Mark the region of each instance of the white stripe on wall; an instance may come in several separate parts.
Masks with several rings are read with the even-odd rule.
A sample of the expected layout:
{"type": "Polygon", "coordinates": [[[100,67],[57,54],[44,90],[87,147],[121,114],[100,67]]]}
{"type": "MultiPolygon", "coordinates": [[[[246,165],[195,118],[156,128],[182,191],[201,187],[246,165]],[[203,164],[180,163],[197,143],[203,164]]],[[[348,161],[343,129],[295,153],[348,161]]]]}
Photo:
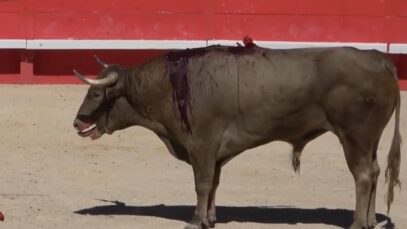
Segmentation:
{"type": "Polygon", "coordinates": [[[0,49],[25,49],[27,45],[27,41],[24,39],[0,39],[0,49]]]}
{"type": "MultiPolygon", "coordinates": [[[[343,46],[354,47],[365,50],[375,49],[383,52],[387,52],[387,43],[361,43],[351,42],[353,43],[345,42],[301,42],[279,41],[254,41],[257,45],[263,47],[267,48],[280,49],[305,48],[320,47],[341,47],[343,46]]],[[[242,41],[234,40],[209,40],[207,45],[216,45],[216,44],[237,46],[236,45],[237,42],[242,44],[242,41]]]]}
{"type": "MultiPolygon", "coordinates": [[[[0,49],[19,49],[42,50],[84,50],[89,49],[112,50],[149,50],[154,49],[158,50],[167,49],[180,49],[202,47],[219,44],[221,45],[236,46],[238,41],[241,45],[243,41],[237,40],[153,40],[77,40],[69,39],[63,40],[51,39],[35,40],[13,39],[0,39],[0,49]]],[[[389,50],[387,50],[388,43],[369,43],[347,42],[303,42],[281,41],[255,41],[256,44],[262,47],[280,49],[300,48],[319,47],[332,47],[349,46],[361,49],[375,49],[383,52],[396,53],[407,53],[407,43],[393,44],[389,44],[389,50]]]]}
{"type": "Polygon", "coordinates": [[[168,49],[180,49],[202,47],[206,46],[206,41],[202,40],[27,40],[27,49],[91,49],[133,50],[168,49]]]}
{"type": "Polygon", "coordinates": [[[389,47],[389,53],[405,53],[403,54],[407,53],[407,44],[403,43],[405,44],[400,43],[396,43],[394,44],[390,44],[389,47]]]}

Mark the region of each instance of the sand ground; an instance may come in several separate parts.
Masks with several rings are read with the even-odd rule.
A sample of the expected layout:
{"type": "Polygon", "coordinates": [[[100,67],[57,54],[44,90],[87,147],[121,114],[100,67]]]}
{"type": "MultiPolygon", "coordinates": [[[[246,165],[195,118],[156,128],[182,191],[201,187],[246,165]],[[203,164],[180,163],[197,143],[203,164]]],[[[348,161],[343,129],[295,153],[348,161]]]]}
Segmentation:
{"type": "MultiPolygon", "coordinates": [[[[115,228],[172,228],[181,229],[192,214],[196,199],[193,184],[193,174],[190,166],[172,157],[158,138],[146,129],[135,127],[92,141],[78,137],[72,127],[72,121],[87,89],[83,86],[13,86],[1,85],[0,92],[0,209],[5,214],[5,221],[0,223],[0,228],[13,229],[19,228],[26,229],[40,228],[45,229],[86,228],[108,229],[115,228]]],[[[275,142],[243,153],[224,167],[217,198],[219,223],[216,228],[222,229],[299,228],[343,228],[349,224],[354,206],[354,186],[353,179],[347,168],[340,144],[334,134],[325,134],[308,145],[303,152],[301,175],[295,175],[290,166],[290,146],[281,142],[275,142]]],[[[390,216],[397,229],[407,229],[407,189],[397,192],[390,216]]],[[[383,172],[386,165],[386,158],[392,136],[393,126],[392,120],[385,131],[379,149],[379,161],[383,172]]],[[[382,171],[378,186],[377,207],[379,221],[390,220],[386,216],[384,176],[382,171]]],[[[407,137],[407,92],[402,92],[402,134],[407,137]]],[[[407,185],[407,161],[402,160],[401,181],[407,185]]],[[[407,154],[406,143],[401,151],[407,154]]]]}

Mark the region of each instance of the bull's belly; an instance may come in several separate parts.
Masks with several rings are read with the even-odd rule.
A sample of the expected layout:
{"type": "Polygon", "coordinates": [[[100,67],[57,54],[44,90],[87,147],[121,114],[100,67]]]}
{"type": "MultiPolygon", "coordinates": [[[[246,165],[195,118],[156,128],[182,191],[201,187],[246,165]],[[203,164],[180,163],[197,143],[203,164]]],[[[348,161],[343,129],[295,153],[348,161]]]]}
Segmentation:
{"type": "Polygon", "coordinates": [[[227,128],[226,128],[222,137],[220,149],[218,153],[219,158],[222,158],[236,155],[248,149],[256,147],[276,140],[288,142],[294,145],[298,142],[311,140],[323,133],[332,129],[323,110],[317,106],[310,106],[297,112],[288,113],[277,119],[261,117],[254,117],[249,115],[243,116],[230,123],[227,128]]]}

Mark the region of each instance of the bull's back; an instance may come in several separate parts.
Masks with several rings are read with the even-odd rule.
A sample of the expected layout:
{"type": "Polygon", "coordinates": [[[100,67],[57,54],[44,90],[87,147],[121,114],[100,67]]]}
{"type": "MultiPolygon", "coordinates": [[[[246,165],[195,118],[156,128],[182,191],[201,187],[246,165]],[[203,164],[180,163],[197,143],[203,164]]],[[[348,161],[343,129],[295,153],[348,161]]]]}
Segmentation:
{"type": "MultiPolygon", "coordinates": [[[[247,52],[237,53],[215,50],[190,62],[190,68],[193,108],[193,114],[195,120],[203,120],[202,124],[207,127],[210,122],[216,120],[217,124],[221,123],[226,129],[231,124],[237,128],[236,132],[248,132],[252,135],[270,138],[265,140],[295,138],[300,125],[307,129],[331,129],[324,106],[334,106],[341,103],[328,98],[340,96],[350,90],[353,96],[338,109],[346,110],[348,106],[355,105],[352,100],[358,101],[359,97],[364,97],[370,93],[377,99],[378,107],[382,107],[390,102],[383,98],[386,93],[392,93],[392,77],[386,69],[383,55],[374,51],[362,51],[351,48],[328,48],[281,50],[272,50],[255,47],[247,52]]],[[[264,140],[255,140],[260,142],[264,140]]]]}
{"type": "Polygon", "coordinates": [[[389,79],[383,78],[384,74],[390,74],[385,65],[392,66],[385,55],[375,51],[363,51],[352,48],[317,48],[282,50],[274,50],[255,47],[250,51],[237,53],[214,49],[203,56],[190,61],[189,72],[191,85],[199,99],[216,97],[220,103],[222,98],[235,107],[246,108],[256,107],[260,103],[266,102],[274,105],[276,104],[289,103],[294,106],[310,99],[317,99],[333,86],[337,84],[358,84],[362,88],[375,88],[382,83],[388,83],[389,79]]]}
{"type": "MultiPolygon", "coordinates": [[[[291,112],[309,100],[314,97],[315,87],[319,80],[320,76],[318,70],[318,59],[322,54],[331,49],[307,49],[285,50],[272,50],[255,47],[243,52],[232,52],[225,50],[214,50],[199,58],[194,59],[190,61],[189,71],[191,87],[193,88],[193,95],[194,103],[204,103],[202,106],[213,106],[213,110],[220,113],[219,109],[223,110],[222,112],[233,116],[248,112],[258,112],[262,114],[266,113],[272,116],[280,116],[287,112],[291,112]]],[[[201,105],[196,104],[196,108],[201,105]]]]}

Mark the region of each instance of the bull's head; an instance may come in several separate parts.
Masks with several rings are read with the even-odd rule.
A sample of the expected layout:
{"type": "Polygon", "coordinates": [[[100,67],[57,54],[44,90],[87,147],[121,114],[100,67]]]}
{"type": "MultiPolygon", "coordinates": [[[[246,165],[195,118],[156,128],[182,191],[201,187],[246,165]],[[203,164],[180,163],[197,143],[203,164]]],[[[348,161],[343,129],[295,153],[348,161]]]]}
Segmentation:
{"type": "Polygon", "coordinates": [[[91,137],[92,139],[96,139],[100,137],[105,133],[111,134],[116,130],[123,129],[131,125],[132,115],[133,109],[129,104],[125,96],[125,84],[128,71],[117,65],[110,65],[106,64],[97,57],[96,59],[103,69],[98,75],[96,79],[90,79],[74,70],[75,75],[84,82],[90,85],[90,87],[78,112],[73,124],[79,135],[83,137],[91,137]]]}

